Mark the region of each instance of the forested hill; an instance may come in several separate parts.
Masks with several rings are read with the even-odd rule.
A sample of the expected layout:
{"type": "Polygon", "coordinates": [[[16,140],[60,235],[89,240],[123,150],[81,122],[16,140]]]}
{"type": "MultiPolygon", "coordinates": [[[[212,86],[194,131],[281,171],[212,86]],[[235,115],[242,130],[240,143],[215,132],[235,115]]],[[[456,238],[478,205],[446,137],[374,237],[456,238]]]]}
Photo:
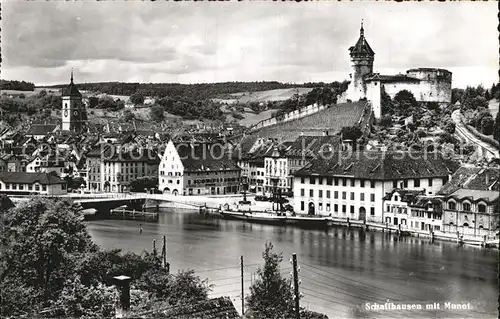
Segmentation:
{"type": "MultiPolygon", "coordinates": [[[[145,96],[170,97],[182,97],[188,96],[194,100],[203,100],[216,97],[222,97],[229,94],[243,92],[250,92],[301,87],[323,87],[326,83],[306,83],[302,84],[284,83],[274,81],[262,82],[229,82],[213,83],[191,84],[167,83],[133,83],[111,82],[87,83],[77,84],[77,87],[81,90],[104,93],[114,95],[131,95],[138,92],[145,96]]],[[[68,84],[60,84],[62,85],[44,86],[45,87],[62,88],[68,84]]]]}

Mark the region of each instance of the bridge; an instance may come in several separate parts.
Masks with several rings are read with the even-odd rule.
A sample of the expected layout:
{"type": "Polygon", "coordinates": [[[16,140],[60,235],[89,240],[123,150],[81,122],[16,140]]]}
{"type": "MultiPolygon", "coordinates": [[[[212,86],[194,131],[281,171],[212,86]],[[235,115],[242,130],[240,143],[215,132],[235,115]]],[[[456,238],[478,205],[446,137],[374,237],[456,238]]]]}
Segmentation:
{"type": "Polygon", "coordinates": [[[494,158],[500,158],[499,151],[497,147],[480,139],[471,132],[464,124],[462,120],[460,110],[455,110],[451,116],[455,124],[455,134],[462,140],[475,146],[477,156],[490,160],[494,158]]]}

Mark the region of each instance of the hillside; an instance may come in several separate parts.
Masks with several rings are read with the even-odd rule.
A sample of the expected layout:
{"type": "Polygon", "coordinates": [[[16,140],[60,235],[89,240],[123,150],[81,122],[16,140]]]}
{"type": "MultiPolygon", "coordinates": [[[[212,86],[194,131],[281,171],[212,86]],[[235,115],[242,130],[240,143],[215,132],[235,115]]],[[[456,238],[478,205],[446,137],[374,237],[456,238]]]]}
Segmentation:
{"type": "Polygon", "coordinates": [[[365,102],[359,102],[357,103],[346,103],[334,105],[326,109],[299,119],[267,127],[262,128],[252,133],[260,137],[265,137],[281,139],[284,141],[290,141],[294,140],[303,133],[305,135],[321,135],[323,131],[328,131],[330,135],[336,134],[340,131],[342,127],[355,126],[365,113],[365,102]]]}
{"type": "Polygon", "coordinates": [[[231,104],[236,103],[243,103],[277,101],[283,101],[289,99],[296,94],[300,95],[309,93],[313,88],[288,88],[284,89],[278,89],[262,91],[250,92],[242,92],[230,94],[230,98],[223,99],[219,98],[212,99],[213,101],[218,102],[231,104]]]}

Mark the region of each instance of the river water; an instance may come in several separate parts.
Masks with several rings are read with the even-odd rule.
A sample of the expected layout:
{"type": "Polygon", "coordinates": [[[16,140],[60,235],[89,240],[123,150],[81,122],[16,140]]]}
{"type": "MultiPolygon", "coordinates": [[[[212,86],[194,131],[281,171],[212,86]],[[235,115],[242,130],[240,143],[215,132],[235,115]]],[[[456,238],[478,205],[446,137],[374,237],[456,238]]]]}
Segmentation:
{"type": "Polygon", "coordinates": [[[310,230],[291,227],[252,224],[241,221],[226,220],[202,216],[195,211],[166,209],[160,212],[159,223],[142,223],[143,231],[140,235],[140,221],[100,220],[87,222],[88,229],[95,242],[104,248],[117,248],[138,253],[152,248],[152,240],[156,239],[156,247],[161,251],[162,236],[167,235],[167,252],[172,271],[190,268],[214,285],[210,296],[229,296],[241,314],[240,255],[244,255],[244,275],[245,295],[249,292],[248,286],[254,281],[256,268],[263,263],[261,255],[266,241],[272,241],[275,252],[283,252],[282,275],[289,277],[292,268],[289,259],[296,252],[300,271],[301,306],[326,314],[331,318],[408,318],[412,317],[497,318],[497,251],[465,246],[460,248],[456,243],[436,241],[432,244],[429,239],[409,237],[398,238],[394,235],[375,232],[364,232],[358,229],[334,228],[327,230],[310,230]],[[412,310],[373,310],[377,305],[381,305],[390,302],[390,308],[406,305],[416,308],[412,310]],[[443,309],[454,304],[468,304],[471,309],[454,310],[443,309]],[[433,308],[440,306],[439,310],[425,310],[428,305],[433,308]]]}

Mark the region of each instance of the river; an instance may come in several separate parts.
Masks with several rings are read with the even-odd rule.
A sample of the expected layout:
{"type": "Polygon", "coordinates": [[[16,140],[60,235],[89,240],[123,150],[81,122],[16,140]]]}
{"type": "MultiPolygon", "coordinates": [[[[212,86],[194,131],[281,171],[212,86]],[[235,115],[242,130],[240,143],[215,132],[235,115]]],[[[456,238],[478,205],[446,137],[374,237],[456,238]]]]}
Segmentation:
{"type": "Polygon", "coordinates": [[[151,249],[153,238],[161,252],[162,235],[167,235],[167,253],[172,271],[190,268],[214,285],[211,297],[229,295],[241,314],[240,255],[244,255],[244,277],[245,293],[247,295],[257,267],[263,263],[261,255],[266,241],[272,241],[275,251],[284,253],[281,271],[284,276],[290,276],[291,268],[289,261],[292,254],[296,252],[300,271],[301,306],[326,314],[331,318],[374,318],[444,317],[457,318],[469,317],[497,318],[497,251],[465,246],[460,248],[456,243],[436,241],[432,244],[429,239],[410,237],[399,238],[393,235],[376,232],[364,232],[358,229],[332,228],[327,231],[310,230],[291,227],[251,224],[241,221],[224,220],[201,216],[195,211],[166,209],[160,212],[159,223],[142,223],[143,233],[139,234],[139,221],[99,220],[87,222],[88,230],[96,243],[106,249],[117,248],[138,253],[151,249]],[[411,310],[372,310],[388,301],[393,307],[409,305],[417,309],[411,310]],[[443,310],[444,307],[460,303],[472,308],[468,310],[443,310]],[[439,306],[441,310],[425,310],[428,304],[439,306]]]}

